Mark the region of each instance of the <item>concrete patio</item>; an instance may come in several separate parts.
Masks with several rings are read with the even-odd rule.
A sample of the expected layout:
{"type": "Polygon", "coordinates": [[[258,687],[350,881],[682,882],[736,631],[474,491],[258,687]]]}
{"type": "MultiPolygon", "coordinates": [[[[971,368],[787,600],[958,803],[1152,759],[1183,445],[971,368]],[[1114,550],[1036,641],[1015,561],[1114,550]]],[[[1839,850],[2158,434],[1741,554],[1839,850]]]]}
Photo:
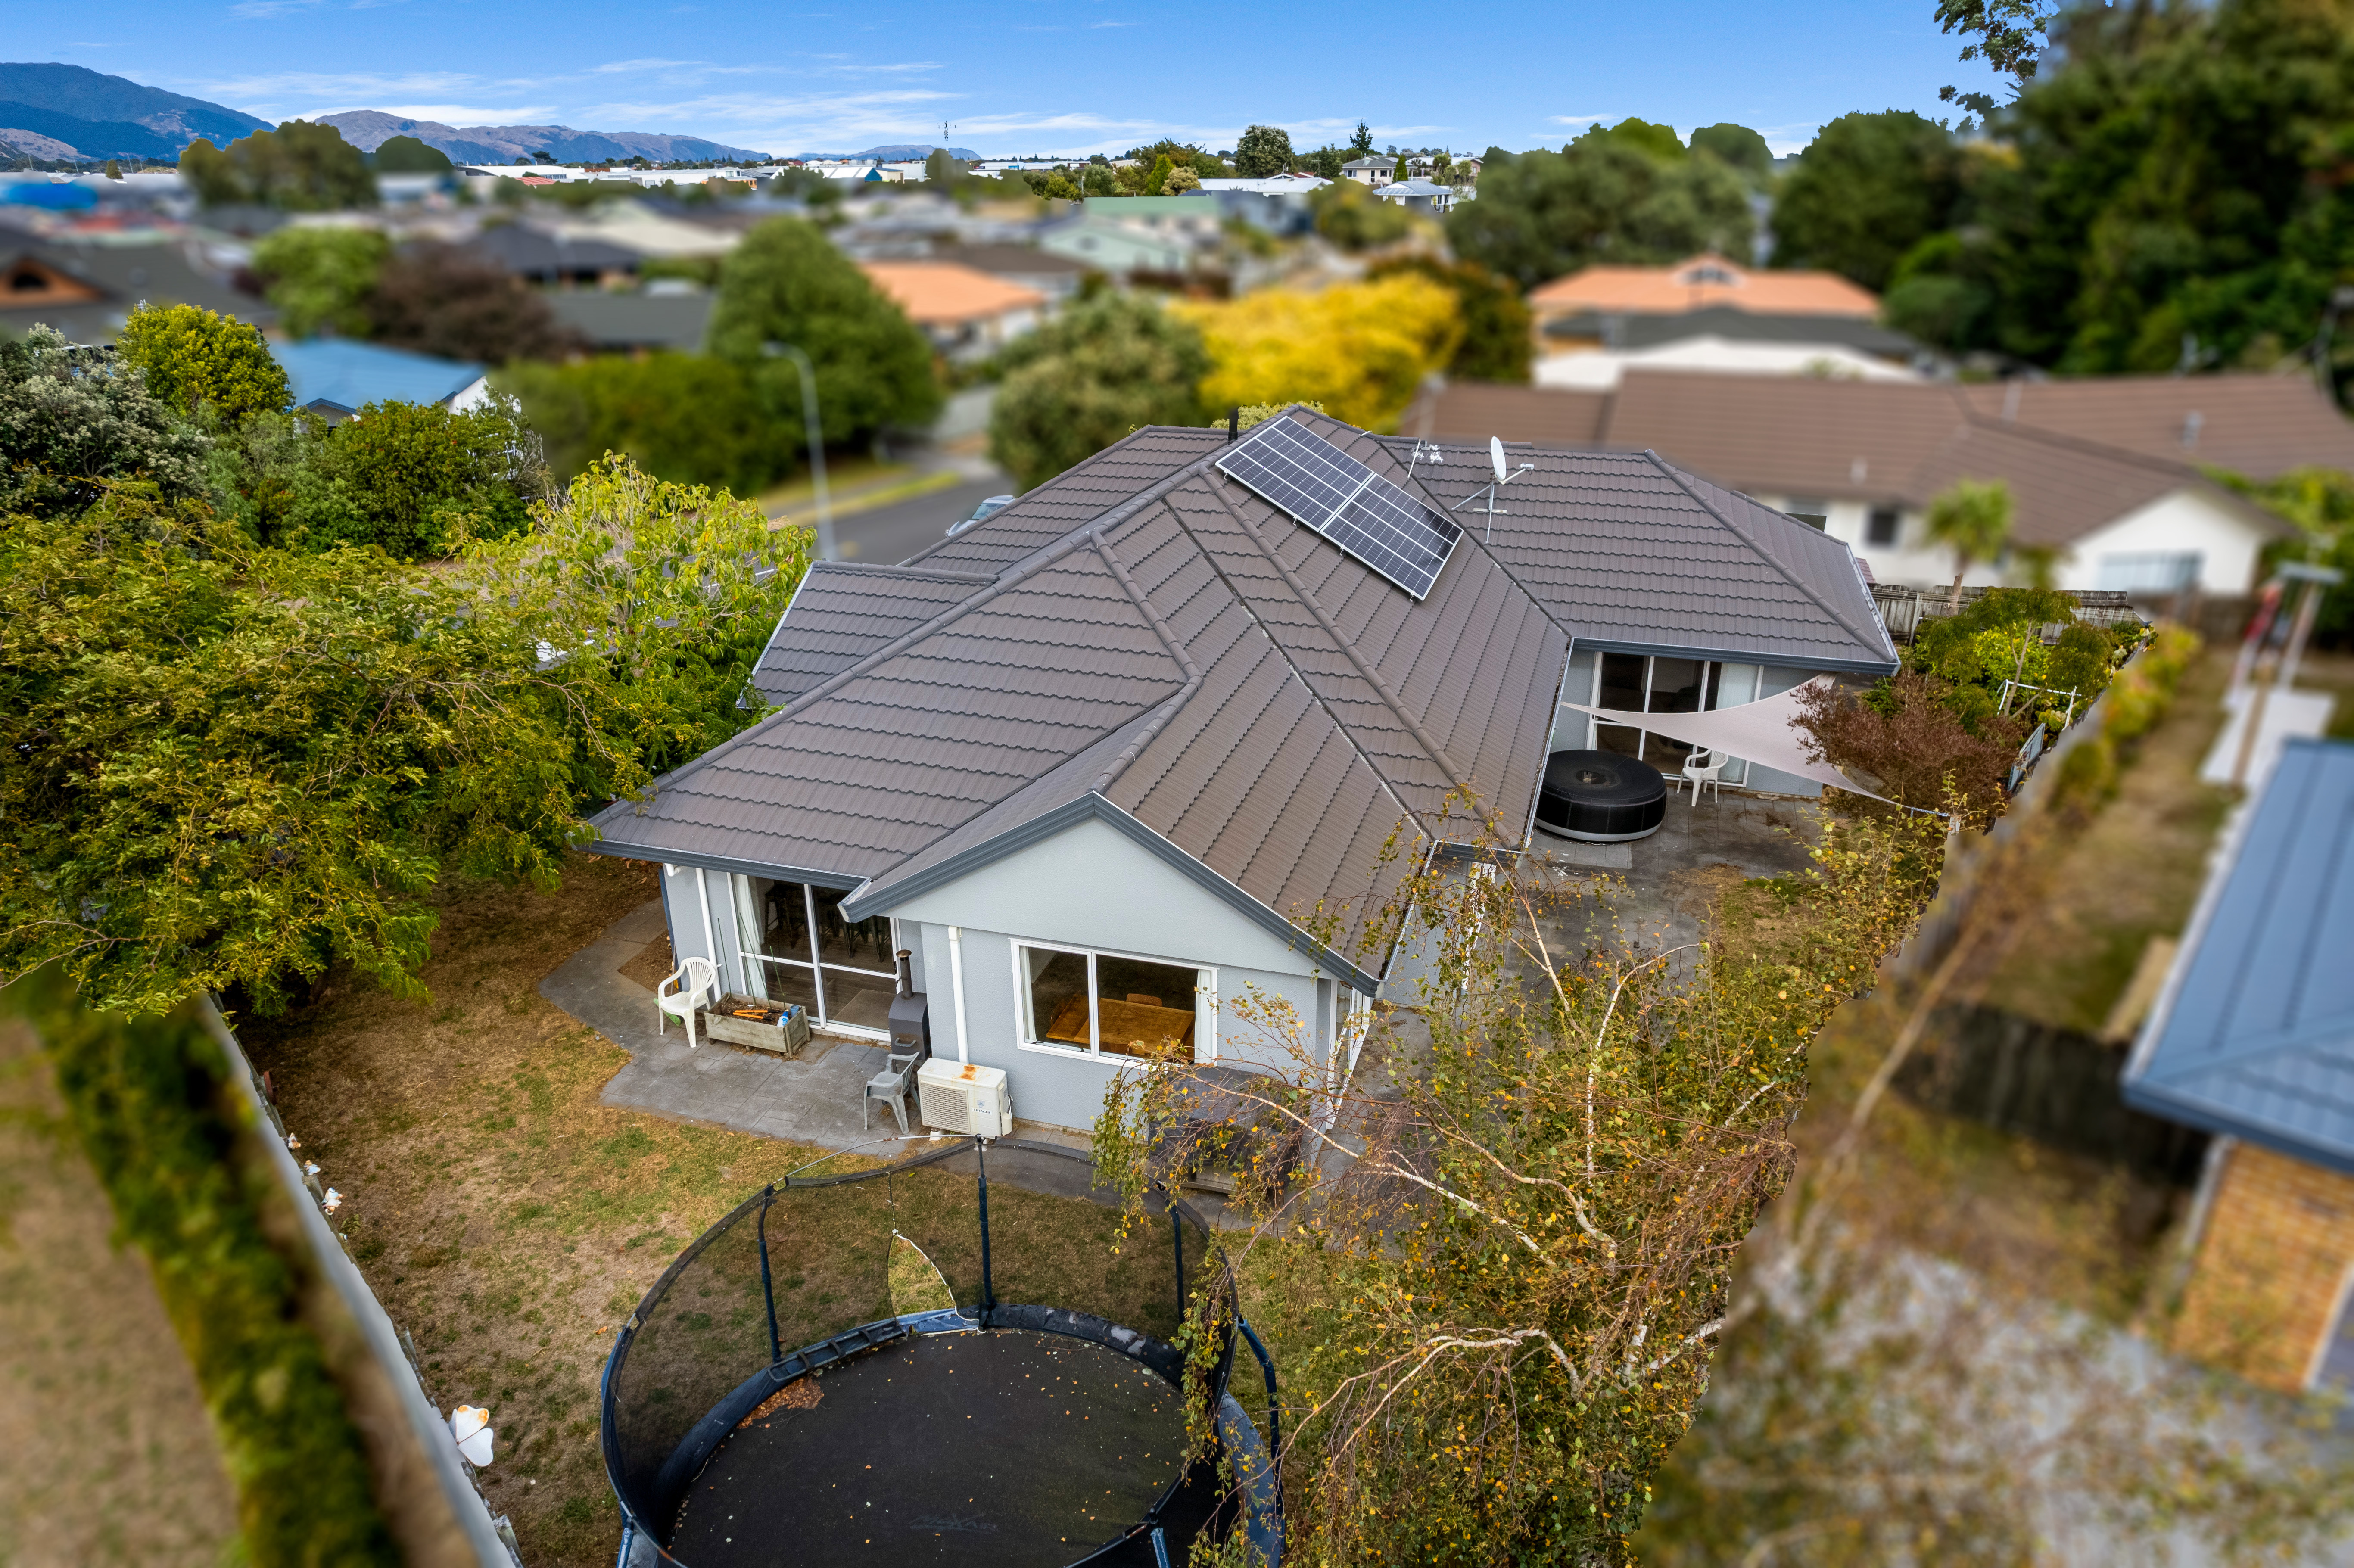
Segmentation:
{"type": "Polygon", "coordinates": [[[631,1060],[605,1087],[605,1103],[830,1149],[843,1149],[898,1134],[888,1107],[875,1104],[871,1128],[861,1128],[864,1084],[883,1067],[886,1054],[881,1045],[817,1033],[796,1059],[709,1041],[690,1049],[679,1026],[661,1033],[652,990],[619,971],[664,938],[662,905],[658,898],[636,907],[548,976],[538,987],[543,996],[631,1054],[631,1060]]]}
{"type": "Polygon", "coordinates": [[[1740,881],[1791,875],[1807,869],[1819,830],[1819,806],[1812,801],[1725,791],[1694,803],[1688,793],[1670,797],[1662,826],[1649,837],[1621,844],[1588,844],[1537,832],[1535,849],[1554,869],[1572,876],[1590,871],[1609,878],[1598,895],[1564,908],[1555,920],[1563,942],[1595,948],[1615,940],[1652,952],[1699,941],[1710,906],[1725,887],[1740,881]]]}

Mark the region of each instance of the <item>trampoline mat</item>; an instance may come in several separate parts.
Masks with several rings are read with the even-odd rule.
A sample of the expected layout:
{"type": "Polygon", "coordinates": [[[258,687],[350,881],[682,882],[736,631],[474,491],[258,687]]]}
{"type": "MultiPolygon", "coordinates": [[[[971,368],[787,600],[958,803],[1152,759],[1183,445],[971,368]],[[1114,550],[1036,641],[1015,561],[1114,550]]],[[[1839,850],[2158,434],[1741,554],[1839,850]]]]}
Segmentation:
{"type": "MultiPolygon", "coordinates": [[[[781,1408],[743,1423],[714,1453],[684,1502],[669,1552],[690,1568],[945,1562],[1042,1568],[1074,1563],[1140,1521],[1180,1471],[1186,1434],[1181,1393],[1146,1367],[1109,1348],[1062,1335],[1002,1328],[986,1332],[915,1337],[816,1374],[822,1400],[811,1409],[781,1408]]],[[[1192,1541],[1171,1529],[1172,1560],[1182,1561],[1192,1541]]]]}

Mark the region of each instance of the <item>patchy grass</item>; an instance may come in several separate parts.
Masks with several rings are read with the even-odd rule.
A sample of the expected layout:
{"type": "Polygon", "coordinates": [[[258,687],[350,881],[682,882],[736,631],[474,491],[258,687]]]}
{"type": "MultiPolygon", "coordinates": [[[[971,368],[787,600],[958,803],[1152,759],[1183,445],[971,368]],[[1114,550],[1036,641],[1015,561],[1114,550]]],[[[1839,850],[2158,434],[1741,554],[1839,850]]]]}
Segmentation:
{"type": "Polygon", "coordinates": [[[2186,675],[2174,706],[2122,768],[2118,791],[2082,832],[2069,836],[2046,871],[2041,906],[2014,934],[2003,959],[1985,981],[1985,1003],[2050,1025],[2096,1033],[2130,980],[2150,937],[2181,932],[2204,879],[2209,850],[2229,809],[2227,792],[2199,781],[2198,769],[2224,720],[2220,700],[2231,666],[2231,649],[2211,649],[2186,675]]]}
{"type": "Polygon", "coordinates": [[[139,1251],[113,1246],[114,1211],[64,1118],[63,1105],[30,1029],[0,1023],[0,1563],[192,1568],[244,1560],[239,1539],[236,1494],[221,1460],[198,1388],[139,1251]]]}
{"type": "MultiPolygon", "coordinates": [[[[346,1201],[341,1215],[354,1254],[394,1319],[413,1333],[435,1403],[487,1405],[496,1428],[498,1460],[482,1478],[494,1510],[509,1513],[533,1568],[600,1568],[610,1562],[620,1523],[598,1445],[599,1375],[620,1325],[683,1247],[748,1196],[826,1151],[608,1106],[599,1097],[627,1054],[537,995],[537,981],[656,890],[654,870],[615,859],[580,856],[558,895],[477,885],[451,891],[425,973],[431,999],[408,1004],[338,978],[313,1004],[283,1019],[239,1021],[248,1053],[271,1075],[287,1124],[346,1201]]],[[[788,1348],[891,1312],[896,1287],[917,1287],[929,1305],[946,1282],[966,1301],[976,1298],[980,1251],[968,1181],[938,1169],[840,1189],[802,1189],[780,1197],[769,1220],[781,1337],[788,1348]],[[893,1268],[893,1231],[904,1232],[940,1270],[893,1268]]],[[[1120,1245],[1117,1214],[1085,1201],[1010,1190],[992,1181],[993,1272],[999,1299],[1074,1306],[1166,1337],[1178,1327],[1165,1231],[1120,1245]]],[[[689,1331],[732,1335],[736,1348],[766,1339],[744,1302],[719,1300],[718,1279],[673,1303],[689,1331]]],[[[664,938],[622,969],[667,972],[664,938]]]]}

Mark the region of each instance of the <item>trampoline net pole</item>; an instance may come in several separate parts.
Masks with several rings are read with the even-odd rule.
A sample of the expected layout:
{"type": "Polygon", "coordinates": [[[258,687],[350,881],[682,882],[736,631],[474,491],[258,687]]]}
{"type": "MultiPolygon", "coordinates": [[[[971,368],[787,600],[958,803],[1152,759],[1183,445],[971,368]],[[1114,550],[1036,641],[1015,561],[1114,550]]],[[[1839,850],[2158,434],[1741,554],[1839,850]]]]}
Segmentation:
{"type": "Polygon", "coordinates": [[[771,1267],[766,1234],[766,1220],[775,1197],[775,1188],[772,1182],[764,1189],[758,1216],[758,1247],[760,1274],[772,1365],[784,1358],[779,1343],[771,1267]]]}
{"type": "Polygon", "coordinates": [[[986,1327],[995,1308],[991,1273],[991,1236],[985,1141],[977,1141],[974,1147],[977,1173],[976,1180],[981,1253],[981,1322],[986,1327]]]}
{"type": "Polygon", "coordinates": [[[1172,1226],[1175,1265],[1175,1280],[1177,1308],[1182,1319],[1186,1305],[1182,1217],[1173,1199],[1167,1205],[1172,1226]]]}

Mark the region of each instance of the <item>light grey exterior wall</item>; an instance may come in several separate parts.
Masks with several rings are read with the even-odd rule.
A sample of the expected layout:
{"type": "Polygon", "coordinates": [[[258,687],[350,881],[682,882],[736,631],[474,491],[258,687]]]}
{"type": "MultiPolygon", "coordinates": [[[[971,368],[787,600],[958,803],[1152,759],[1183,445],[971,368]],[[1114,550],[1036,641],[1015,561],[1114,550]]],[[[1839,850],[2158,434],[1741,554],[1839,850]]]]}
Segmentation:
{"type": "Polygon", "coordinates": [[[1235,1003],[1254,995],[1288,1001],[1306,1029],[1323,1029],[1314,1049],[1327,1050],[1335,1002],[1320,1003],[1320,986],[1331,987],[1304,951],[1292,948],[1111,826],[1090,820],[900,905],[901,945],[919,948],[936,1055],[1005,1069],[1016,1118],[1067,1128],[1089,1128],[1100,1110],[1107,1084],[1128,1058],[1082,1055],[1024,1044],[1013,948],[1023,939],[1216,970],[1215,1060],[1242,1066],[1288,1067],[1291,1055],[1235,1015],[1235,1003]],[[958,960],[962,970],[963,1033],[960,1041],[956,1001],[958,960]]]}

